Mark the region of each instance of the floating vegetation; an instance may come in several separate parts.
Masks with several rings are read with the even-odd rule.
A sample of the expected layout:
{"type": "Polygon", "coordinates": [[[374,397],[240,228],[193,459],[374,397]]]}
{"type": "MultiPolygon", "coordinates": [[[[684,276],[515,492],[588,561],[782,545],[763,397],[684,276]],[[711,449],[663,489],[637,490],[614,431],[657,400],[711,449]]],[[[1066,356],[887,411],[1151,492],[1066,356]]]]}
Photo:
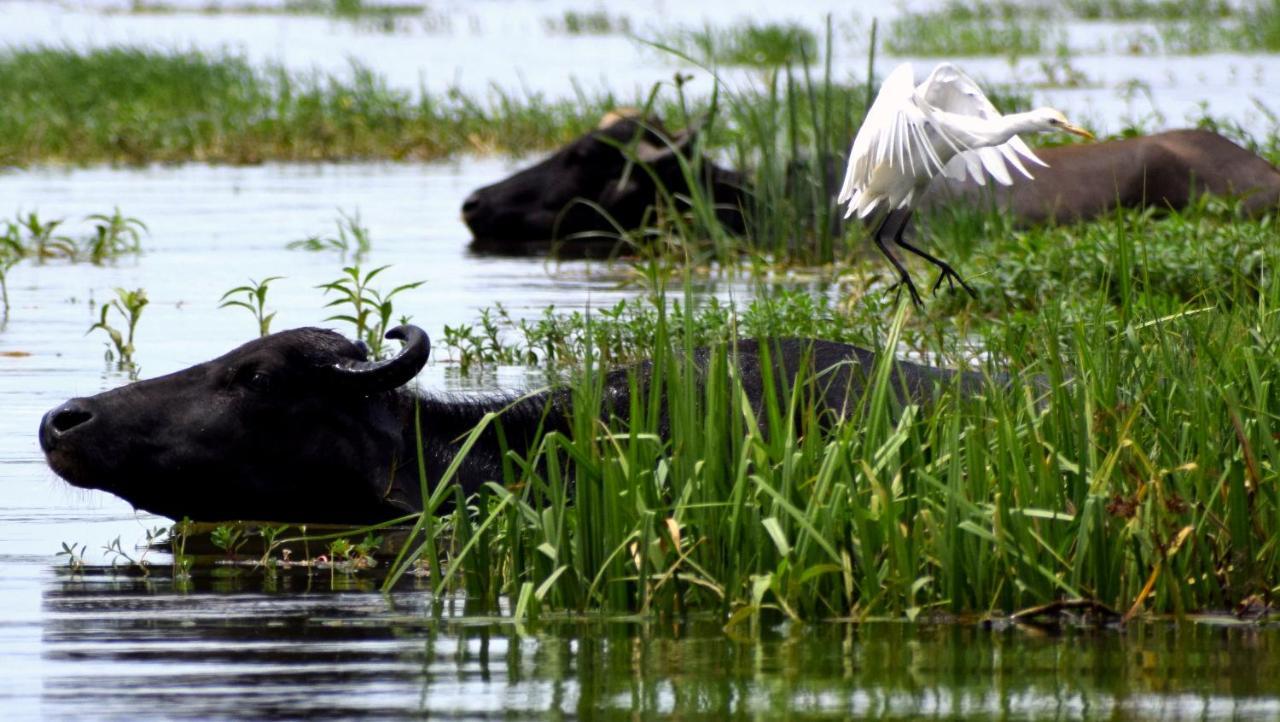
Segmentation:
{"type": "Polygon", "coordinates": [[[372,248],[372,244],[368,229],[362,224],[358,210],[350,214],[340,209],[338,218],[335,222],[337,236],[328,236],[312,235],[296,241],[289,242],[286,247],[293,250],[322,251],[336,251],[344,263],[349,257],[357,262],[363,259],[372,248]]]}
{"type": "Polygon", "coordinates": [[[626,15],[613,15],[603,10],[581,12],[567,9],[559,18],[548,18],[544,20],[544,26],[549,33],[571,35],[598,35],[627,34],[631,32],[631,21],[626,15]]]}
{"type": "Polygon", "coordinates": [[[38,263],[58,259],[74,262],[87,260],[97,266],[124,255],[141,253],[141,235],[148,229],[139,219],[124,216],[117,207],[112,214],[92,214],[85,219],[94,222],[92,234],[79,242],[59,230],[67,220],[41,218],[37,212],[20,213],[12,220],[0,222],[0,319],[7,319],[10,311],[8,288],[8,273],[24,259],[32,259],[38,263]]]}
{"type": "Polygon", "coordinates": [[[817,38],[811,30],[794,23],[765,23],[746,22],[724,27],[704,27],[700,29],[685,29],[674,31],[659,38],[658,43],[709,65],[739,65],[765,67],[774,67],[811,61],[817,57],[818,45],[817,38]]]}
{"type": "Polygon", "coordinates": [[[1063,5],[1071,16],[1084,20],[1181,20],[1191,17],[1213,17],[1224,18],[1233,14],[1237,8],[1225,0],[1068,0],[1063,5]]]}
{"type": "Polygon", "coordinates": [[[892,20],[885,43],[886,50],[891,54],[897,55],[953,57],[991,55],[1015,57],[1038,54],[1050,47],[1054,20],[1047,10],[1038,6],[1023,6],[1006,2],[964,3],[952,0],[939,9],[920,13],[904,13],[892,20]]]}

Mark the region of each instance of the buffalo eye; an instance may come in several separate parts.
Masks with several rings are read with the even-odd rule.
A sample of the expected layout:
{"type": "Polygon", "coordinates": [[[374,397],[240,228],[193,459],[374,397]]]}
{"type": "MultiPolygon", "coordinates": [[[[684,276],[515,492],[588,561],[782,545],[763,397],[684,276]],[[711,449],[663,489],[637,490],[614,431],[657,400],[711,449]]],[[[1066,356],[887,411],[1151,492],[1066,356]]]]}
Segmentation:
{"type": "Polygon", "coordinates": [[[235,372],[234,377],[235,383],[248,389],[259,392],[264,392],[270,390],[273,384],[270,375],[260,369],[252,367],[242,367],[235,372]]]}

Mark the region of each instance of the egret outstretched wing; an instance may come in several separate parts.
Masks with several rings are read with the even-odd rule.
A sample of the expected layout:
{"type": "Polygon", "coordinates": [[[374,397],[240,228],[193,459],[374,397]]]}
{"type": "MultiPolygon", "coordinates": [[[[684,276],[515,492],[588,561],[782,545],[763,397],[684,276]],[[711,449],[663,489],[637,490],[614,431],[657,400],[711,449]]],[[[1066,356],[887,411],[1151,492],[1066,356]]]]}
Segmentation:
{"type": "Polygon", "coordinates": [[[876,204],[863,208],[855,197],[872,182],[877,170],[888,168],[904,176],[915,175],[920,165],[931,175],[943,171],[944,163],[937,154],[927,132],[925,115],[918,106],[911,63],[902,63],[887,77],[867,114],[851,148],[847,170],[838,201],[842,203],[854,200],[850,207],[850,214],[857,210],[862,216],[870,212],[876,204]]]}
{"type": "MultiPolygon", "coordinates": [[[[963,180],[967,172],[980,186],[985,184],[984,169],[1002,184],[1009,185],[1013,182],[1006,165],[1011,166],[1028,178],[1033,177],[1023,164],[1019,156],[1039,165],[1047,167],[1019,137],[1015,136],[1005,143],[993,146],[971,148],[959,138],[948,132],[946,123],[938,123],[943,139],[953,145],[958,152],[947,164],[944,173],[953,179],[963,180]]],[[[940,63],[916,92],[927,115],[934,115],[937,111],[985,120],[998,118],[1002,115],[987,98],[973,79],[952,64],[940,63]]]]}

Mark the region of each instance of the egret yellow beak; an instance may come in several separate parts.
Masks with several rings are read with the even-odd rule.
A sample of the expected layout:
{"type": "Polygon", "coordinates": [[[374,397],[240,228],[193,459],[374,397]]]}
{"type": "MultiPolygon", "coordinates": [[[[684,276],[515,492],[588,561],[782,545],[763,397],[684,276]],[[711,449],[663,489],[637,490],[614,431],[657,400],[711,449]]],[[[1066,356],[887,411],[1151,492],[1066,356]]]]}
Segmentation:
{"type": "Polygon", "coordinates": [[[1068,122],[1061,129],[1066,132],[1074,134],[1085,138],[1089,140],[1095,140],[1095,137],[1092,133],[1085,129],[1068,122]]]}

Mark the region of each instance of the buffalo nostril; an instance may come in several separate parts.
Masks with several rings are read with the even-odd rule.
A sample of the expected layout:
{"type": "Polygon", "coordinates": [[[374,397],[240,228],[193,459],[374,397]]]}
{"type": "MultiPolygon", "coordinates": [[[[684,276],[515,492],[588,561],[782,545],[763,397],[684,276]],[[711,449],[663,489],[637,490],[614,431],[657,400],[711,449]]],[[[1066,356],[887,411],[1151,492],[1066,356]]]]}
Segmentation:
{"type": "Polygon", "coordinates": [[[74,407],[65,407],[55,412],[49,422],[53,430],[60,434],[65,433],[93,418],[92,413],[82,409],[74,407]]]}
{"type": "Polygon", "coordinates": [[[480,207],[480,202],[477,196],[473,194],[465,200],[462,207],[462,211],[464,215],[470,215],[476,212],[480,207]]]}

